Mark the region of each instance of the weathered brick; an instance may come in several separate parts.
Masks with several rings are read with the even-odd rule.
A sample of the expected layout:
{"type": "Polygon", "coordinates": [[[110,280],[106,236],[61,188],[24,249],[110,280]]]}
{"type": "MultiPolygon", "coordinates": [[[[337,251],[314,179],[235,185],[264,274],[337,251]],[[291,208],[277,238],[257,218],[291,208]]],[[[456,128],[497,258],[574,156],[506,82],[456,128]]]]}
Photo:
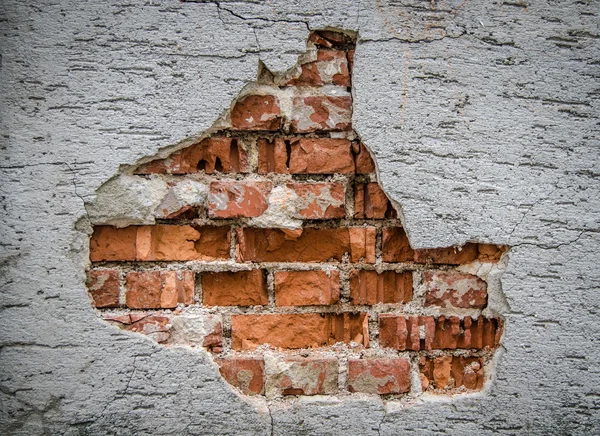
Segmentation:
{"type": "Polygon", "coordinates": [[[482,316],[476,319],[467,316],[462,320],[457,316],[447,317],[441,316],[436,319],[429,316],[416,316],[405,317],[401,315],[389,314],[379,314],[379,343],[381,347],[413,351],[437,349],[473,349],[494,348],[499,346],[503,325],[500,320],[493,318],[486,318],[482,316]]]}
{"type": "Polygon", "coordinates": [[[248,161],[247,154],[244,148],[240,146],[239,142],[236,138],[218,137],[206,138],[198,143],[176,152],[167,158],[156,160],[140,166],[133,172],[136,174],[149,174],[156,173],[163,174],[167,173],[172,174],[187,174],[202,171],[208,174],[212,174],[217,171],[223,173],[248,172],[248,161]]]}
{"type": "Polygon", "coordinates": [[[345,215],[345,193],[344,186],[340,183],[291,183],[286,186],[295,192],[298,197],[296,201],[297,206],[296,213],[293,217],[300,219],[328,219],[343,218],[345,215]]]}
{"type": "Polygon", "coordinates": [[[484,374],[483,359],[476,357],[450,356],[441,356],[434,358],[422,356],[419,362],[419,367],[421,380],[425,382],[425,391],[429,386],[433,389],[454,389],[462,387],[472,390],[482,390],[485,378],[484,374]]]}
{"type": "Polygon", "coordinates": [[[129,308],[136,309],[171,308],[175,308],[178,303],[189,304],[193,304],[194,290],[194,273],[191,271],[143,271],[139,272],[131,272],[126,275],[126,304],[129,308]]]}
{"type": "Polygon", "coordinates": [[[350,296],[352,304],[361,305],[373,305],[379,303],[408,303],[412,298],[412,272],[406,272],[398,273],[394,271],[385,271],[379,274],[375,271],[361,270],[353,270],[350,275],[350,296]]]}
{"type": "Polygon", "coordinates": [[[289,81],[287,85],[298,86],[320,86],[330,84],[347,87],[350,86],[350,80],[346,52],[341,50],[319,49],[317,52],[317,57],[315,61],[306,63],[301,65],[301,74],[296,78],[289,81]]]}
{"type": "Polygon", "coordinates": [[[99,269],[93,269],[88,272],[86,284],[89,292],[92,297],[94,306],[98,308],[110,308],[119,306],[120,284],[119,271],[115,270],[99,269]]]}
{"type": "Polygon", "coordinates": [[[142,313],[135,316],[131,316],[132,320],[132,324],[123,326],[120,328],[134,332],[143,334],[153,339],[160,344],[169,341],[171,328],[170,321],[170,317],[165,315],[160,315],[148,313],[142,313]]]}
{"type": "Polygon", "coordinates": [[[245,395],[262,395],[264,392],[264,361],[262,358],[248,357],[233,357],[225,359],[217,359],[216,363],[219,365],[220,372],[223,378],[230,384],[241,390],[245,395]]]}
{"type": "Polygon", "coordinates": [[[269,181],[235,181],[215,181],[210,184],[210,189],[208,199],[208,212],[210,217],[215,218],[223,218],[256,217],[262,215],[268,206],[268,196],[272,188],[272,183],[269,181]]]}
{"type": "Polygon", "coordinates": [[[334,358],[316,358],[290,357],[272,363],[273,368],[267,368],[266,391],[267,397],[275,397],[283,395],[318,395],[333,394],[338,391],[338,361],[334,358]]]}
{"type": "Polygon", "coordinates": [[[348,359],[348,388],[350,392],[357,392],[375,394],[396,394],[405,393],[410,391],[410,364],[407,358],[377,358],[375,359],[348,359]]]}
{"type": "Polygon", "coordinates": [[[311,313],[307,314],[273,314],[251,315],[232,315],[232,349],[237,350],[251,350],[263,344],[269,344],[274,347],[278,347],[286,349],[313,348],[332,345],[338,342],[350,343],[352,341],[368,347],[368,315],[363,313],[349,314],[326,314],[311,313]]]}
{"type": "Polygon", "coordinates": [[[90,243],[90,260],[95,261],[141,261],[206,260],[229,257],[229,229],[225,227],[202,227],[196,229],[187,225],[182,226],[172,225],[156,225],[152,226],[132,226],[120,229],[109,226],[95,226],[90,243]]]}
{"type": "Polygon", "coordinates": [[[170,322],[172,326],[171,343],[196,346],[201,346],[215,353],[222,352],[223,340],[222,318],[220,314],[210,313],[204,313],[202,314],[180,314],[171,316],[170,322]]]}
{"type": "Polygon", "coordinates": [[[264,305],[268,304],[268,298],[266,287],[265,272],[261,269],[255,269],[250,271],[202,273],[201,277],[203,300],[203,304],[207,306],[245,306],[264,305]]]}
{"type": "Polygon", "coordinates": [[[350,96],[312,96],[306,97],[295,97],[293,100],[291,128],[294,132],[303,133],[318,131],[342,131],[351,130],[352,104],[352,100],[350,96]]]}
{"type": "Polygon", "coordinates": [[[368,263],[373,263],[375,259],[375,229],[371,227],[356,227],[354,228],[344,228],[324,229],[306,228],[295,234],[277,229],[268,229],[246,228],[238,229],[237,235],[238,245],[238,260],[243,261],[266,262],[326,262],[330,260],[340,261],[346,252],[350,253],[354,262],[362,258],[368,263]]]}
{"type": "Polygon", "coordinates": [[[277,271],[274,273],[275,297],[277,306],[295,306],[328,305],[339,302],[340,292],[339,272],[336,270],[320,271],[277,271]]]}
{"type": "Polygon", "coordinates": [[[378,183],[366,183],[368,184],[357,183],[355,186],[355,212],[354,217],[358,219],[373,219],[396,218],[396,212],[384,191],[381,188],[378,183]]]}
{"type": "Polygon", "coordinates": [[[258,139],[258,173],[261,174],[275,173],[284,174],[289,173],[289,160],[291,152],[291,144],[290,140],[285,140],[281,138],[276,138],[271,141],[264,139],[258,139]]]}
{"type": "Polygon", "coordinates": [[[382,258],[384,262],[409,262],[414,260],[414,252],[410,245],[409,241],[403,228],[401,227],[388,227],[383,229],[382,240],[382,258]]]}
{"type": "Polygon", "coordinates": [[[508,246],[504,245],[484,244],[478,244],[478,259],[482,262],[498,262],[503,254],[508,250],[508,246]]]}
{"type": "Polygon", "coordinates": [[[248,95],[237,101],[231,112],[231,124],[233,129],[240,130],[263,130],[270,131],[279,130],[282,124],[282,120],[279,103],[276,97],[271,95],[248,95]]]}
{"type": "Polygon", "coordinates": [[[346,139],[316,138],[299,138],[290,141],[291,149],[289,171],[293,174],[323,174],[346,173],[353,173],[355,170],[350,141],[346,139]]]}
{"type": "Polygon", "coordinates": [[[487,303],[487,283],[475,275],[457,272],[458,271],[425,271],[423,274],[423,282],[426,288],[425,295],[425,306],[439,306],[443,308],[464,308],[483,309],[487,303]]]}
{"type": "Polygon", "coordinates": [[[355,169],[357,174],[372,174],[376,172],[375,164],[369,151],[365,145],[360,142],[353,142],[352,148],[354,156],[355,164],[355,169]]]}
{"type": "Polygon", "coordinates": [[[348,67],[350,76],[352,75],[354,63],[354,59],[355,51],[354,49],[350,49],[347,53],[348,63],[348,67]]]}
{"type": "Polygon", "coordinates": [[[428,263],[441,264],[458,265],[472,262],[478,258],[478,249],[477,244],[472,243],[468,243],[461,247],[447,247],[443,248],[421,249],[414,250],[414,261],[418,263],[428,263]]]}

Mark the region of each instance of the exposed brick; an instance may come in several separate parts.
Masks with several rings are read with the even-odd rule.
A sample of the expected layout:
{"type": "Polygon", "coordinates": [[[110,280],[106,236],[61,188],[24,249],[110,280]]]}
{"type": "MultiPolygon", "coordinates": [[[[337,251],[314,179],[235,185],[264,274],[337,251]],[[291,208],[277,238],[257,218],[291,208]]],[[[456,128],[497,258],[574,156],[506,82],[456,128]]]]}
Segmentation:
{"type": "Polygon", "coordinates": [[[350,49],[347,53],[348,63],[349,74],[352,75],[354,63],[354,59],[355,51],[354,49],[350,49]]]}
{"type": "Polygon", "coordinates": [[[223,218],[256,217],[262,215],[268,206],[268,196],[272,188],[272,183],[269,181],[215,181],[210,184],[210,189],[208,199],[208,212],[210,217],[215,218],[223,218]]]}
{"type": "Polygon", "coordinates": [[[303,138],[291,140],[291,150],[289,172],[295,174],[323,174],[346,173],[354,173],[355,170],[350,141],[346,139],[316,138],[303,138]]]}
{"type": "Polygon", "coordinates": [[[384,191],[381,188],[378,183],[371,183],[365,184],[359,183],[355,185],[355,212],[354,217],[358,219],[373,219],[396,218],[396,212],[384,191]]]}
{"type": "Polygon", "coordinates": [[[120,286],[119,279],[119,271],[115,270],[97,269],[88,271],[86,284],[91,296],[92,296],[94,306],[98,308],[105,308],[118,307],[119,305],[120,286]]]}
{"type": "Polygon", "coordinates": [[[346,35],[344,33],[330,30],[319,30],[315,32],[322,38],[329,41],[334,45],[342,45],[350,43],[350,38],[346,35]]]}
{"type": "Polygon", "coordinates": [[[425,271],[423,274],[423,282],[426,288],[425,299],[425,306],[439,306],[443,308],[464,308],[483,309],[487,303],[487,283],[475,275],[462,273],[454,271],[425,271]]]}
{"type": "Polygon", "coordinates": [[[358,392],[374,394],[396,394],[405,393],[410,391],[410,364],[407,358],[378,358],[376,359],[348,359],[348,388],[350,392],[358,392]]]}
{"type": "Polygon", "coordinates": [[[240,389],[245,395],[262,395],[264,392],[264,360],[261,358],[247,357],[233,357],[225,359],[216,359],[219,366],[222,377],[230,384],[240,389]]]}
{"type": "Polygon", "coordinates": [[[503,325],[500,320],[493,318],[486,318],[482,316],[476,319],[467,316],[462,320],[456,316],[448,317],[441,316],[437,319],[427,316],[415,316],[405,317],[401,315],[389,314],[379,314],[379,345],[384,348],[393,348],[397,350],[409,350],[413,351],[437,349],[473,349],[494,348],[499,346],[503,325]]]}
{"type": "Polygon", "coordinates": [[[352,146],[355,162],[355,169],[357,174],[371,174],[376,172],[375,164],[369,151],[365,145],[360,142],[355,142],[352,146]]]}
{"type": "Polygon", "coordinates": [[[267,396],[271,397],[283,395],[317,395],[332,394],[338,392],[338,361],[334,358],[312,358],[292,357],[283,359],[274,369],[273,374],[268,374],[266,382],[266,390],[267,396]]]}
{"type": "Polygon", "coordinates": [[[90,260],[95,261],[158,261],[189,260],[225,258],[229,257],[229,229],[224,227],[203,227],[196,229],[187,225],[182,226],[172,225],[155,225],[153,226],[132,226],[121,229],[109,226],[95,226],[90,243],[90,260]]]}
{"type": "Polygon", "coordinates": [[[508,247],[504,245],[482,244],[478,244],[478,259],[482,262],[498,262],[503,254],[507,251],[508,247]]]}
{"type": "Polygon", "coordinates": [[[274,274],[276,306],[295,306],[328,305],[339,302],[340,292],[339,272],[337,270],[323,271],[276,271],[274,274]]]}
{"type": "Polygon", "coordinates": [[[143,314],[139,314],[132,320],[132,324],[122,327],[123,329],[147,335],[159,343],[166,343],[170,338],[170,317],[165,315],[158,315],[145,313],[143,314]]]}
{"type": "Polygon", "coordinates": [[[425,386],[435,389],[454,389],[462,387],[472,390],[482,390],[484,382],[484,374],[483,359],[476,357],[450,356],[441,356],[434,358],[422,356],[419,362],[419,366],[421,381],[426,380],[425,386]]]}
{"type": "Polygon", "coordinates": [[[325,262],[331,260],[340,261],[346,252],[350,253],[354,262],[363,257],[367,263],[373,263],[375,259],[375,229],[371,227],[357,227],[353,228],[344,228],[324,229],[306,228],[296,235],[277,229],[242,228],[237,230],[238,250],[238,260],[243,261],[266,262],[325,262]]]}
{"type": "Polygon", "coordinates": [[[350,275],[350,296],[352,304],[361,305],[373,305],[379,303],[408,303],[412,298],[412,272],[406,272],[398,273],[394,271],[385,271],[379,275],[376,271],[360,270],[353,270],[350,275]]]}
{"type": "Polygon", "coordinates": [[[309,36],[308,41],[318,46],[321,46],[330,48],[334,45],[332,43],[319,35],[315,32],[311,32],[309,36]]]}
{"type": "Polygon", "coordinates": [[[260,269],[256,269],[249,271],[202,273],[201,280],[202,284],[203,304],[209,306],[243,306],[266,305],[268,302],[266,287],[265,272],[260,269]]]}
{"type": "Polygon", "coordinates": [[[301,65],[301,72],[300,76],[289,81],[287,85],[298,86],[320,86],[330,84],[347,87],[350,86],[350,80],[348,66],[348,62],[345,51],[325,49],[318,49],[316,61],[306,63],[301,65]]]}
{"type": "Polygon", "coordinates": [[[264,139],[258,139],[258,173],[261,174],[274,173],[285,174],[289,172],[288,168],[291,151],[291,145],[290,140],[285,140],[281,138],[276,138],[271,141],[264,139]]]}
{"type": "Polygon", "coordinates": [[[243,173],[248,171],[248,160],[246,151],[240,145],[237,139],[224,137],[211,137],[203,140],[198,143],[174,153],[166,159],[159,159],[140,166],[135,170],[134,174],[148,174],[157,173],[182,174],[195,173],[201,171],[211,174],[217,171],[223,173],[241,172],[243,173]]]}
{"type": "Polygon", "coordinates": [[[351,130],[352,104],[352,100],[350,96],[312,96],[308,97],[295,97],[293,100],[291,128],[295,132],[304,133],[318,131],[342,131],[351,130]]]}
{"type": "Polygon", "coordinates": [[[191,271],[144,271],[140,272],[131,272],[126,275],[126,303],[129,308],[136,309],[169,308],[175,308],[178,303],[189,304],[193,304],[194,288],[194,273],[191,271]]]}
{"type": "Polygon", "coordinates": [[[231,124],[233,129],[240,130],[264,130],[269,131],[280,130],[282,123],[282,119],[279,104],[277,98],[271,95],[249,95],[238,100],[231,112],[231,124]]]}
{"type": "Polygon", "coordinates": [[[296,214],[292,217],[300,219],[328,219],[343,218],[345,215],[345,193],[344,186],[340,183],[291,183],[286,186],[295,192],[298,197],[296,201],[298,205],[296,214]]]}
{"type": "Polygon", "coordinates": [[[338,342],[350,343],[351,341],[368,346],[368,315],[363,313],[349,314],[326,314],[311,313],[307,314],[274,314],[252,315],[232,315],[231,319],[232,327],[232,349],[237,350],[251,350],[263,344],[269,344],[274,347],[278,347],[286,349],[313,348],[332,345],[338,342]]]}
{"type": "Polygon", "coordinates": [[[171,343],[184,345],[201,346],[215,353],[221,352],[223,344],[223,337],[222,318],[221,314],[213,313],[203,313],[199,314],[183,313],[176,313],[171,316],[170,323],[172,325],[171,338],[171,343]]]}
{"type": "Polygon", "coordinates": [[[388,227],[383,229],[382,240],[382,258],[384,262],[408,262],[413,261],[414,255],[414,251],[411,247],[409,241],[403,228],[401,227],[388,227]]]}
{"type": "Polygon", "coordinates": [[[206,349],[215,353],[219,353],[222,351],[223,343],[223,332],[222,323],[218,321],[214,326],[206,335],[203,340],[202,345],[206,349]]]}
{"type": "Polygon", "coordinates": [[[477,244],[468,243],[461,247],[451,247],[427,249],[419,249],[414,251],[414,261],[418,263],[428,263],[441,264],[458,265],[472,262],[478,258],[478,249],[477,244]]]}

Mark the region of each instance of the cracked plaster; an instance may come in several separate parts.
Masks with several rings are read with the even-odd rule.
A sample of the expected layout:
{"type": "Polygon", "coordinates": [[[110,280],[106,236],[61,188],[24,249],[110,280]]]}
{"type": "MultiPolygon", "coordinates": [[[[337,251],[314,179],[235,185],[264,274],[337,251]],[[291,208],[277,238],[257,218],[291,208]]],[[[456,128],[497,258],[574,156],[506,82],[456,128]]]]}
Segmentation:
{"type": "Polygon", "coordinates": [[[140,3],[22,2],[7,0],[0,12],[1,177],[0,192],[3,207],[0,270],[2,329],[0,355],[0,429],[7,434],[290,434],[375,434],[420,433],[479,434],[552,433],[591,434],[599,432],[597,319],[600,281],[596,259],[599,225],[597,94],[598,2],[370,1],[140,3]],[[250,403],[239,398],[222,380],[206,355],[184,349],[165,349],[146,339],[103,324],[91,311],[84,285],[89,219],[83,203],[92,203],[96,190],[122,167],[206,131],[245,85],[253,79],[259,59],[275,71],[293,66],[309,30],[328,27],[359,31],[354,80],[354,127],[377,157],[378,173],[387,192],[402,206],[404,224],[414,247],[446,246],[472,240],[511,244],[510,264],[502,279],[507,308],[506,329],[492,381],[484,392],[455,399],[428,396],[415,405],[386,404],[372,397],[342,401],[324,398],[303,398],[292,405],[250,403]]]}

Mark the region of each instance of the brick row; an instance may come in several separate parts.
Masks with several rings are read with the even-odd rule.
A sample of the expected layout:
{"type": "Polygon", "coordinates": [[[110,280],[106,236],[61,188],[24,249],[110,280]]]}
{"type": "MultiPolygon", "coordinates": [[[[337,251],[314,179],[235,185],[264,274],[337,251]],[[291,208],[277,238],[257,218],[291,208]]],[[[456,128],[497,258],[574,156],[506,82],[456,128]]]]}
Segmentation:
{"type": "Polygon", "coordinates": [[[393,348],[400,351],[407,350],[413,351],[439,349],[474,349],[495,348],[499,345],[504,326],[500,319],[482,317],[475,318],[467,317],[461,319],[455,316],[447,317],[441,316],[437,318],[430,316],[412,316],[406,317],[402,315],[390,314],[379,314],[379,345],[384,348],[393,348]]]}

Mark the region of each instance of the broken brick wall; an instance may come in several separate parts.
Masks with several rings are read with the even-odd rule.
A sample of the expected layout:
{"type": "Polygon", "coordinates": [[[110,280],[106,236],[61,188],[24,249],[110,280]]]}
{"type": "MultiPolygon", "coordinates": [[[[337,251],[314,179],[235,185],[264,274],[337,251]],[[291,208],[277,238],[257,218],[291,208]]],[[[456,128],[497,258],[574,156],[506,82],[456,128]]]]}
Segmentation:
{"type": "Polygon", "coordinates": [[[94,304],[104,319],[123,329],[146,334],[165,346],[198,346],[209,350],[225,379],[244,394],[273,398],[303,395],[359,393],[414,397],[423,392],[454,393],[482,390],[503,331],[503,317],[488,302],[488,276],[508,247],[476,243],[436,249],[412,249],[395,207],[380,186],[371,153],[352,128],[352,68],[356,36],[328,30],[310,33],[307,51],[287,74],[272,74],[263,64],[256,84],[246,89],[211,135],[185,147],[131,169],[134,178],[163,181],[168,188],[155,212],[156,225],[117,227],[96,224],[89,246],[93,267],[88,274],[88,287],[94,304]]]}

